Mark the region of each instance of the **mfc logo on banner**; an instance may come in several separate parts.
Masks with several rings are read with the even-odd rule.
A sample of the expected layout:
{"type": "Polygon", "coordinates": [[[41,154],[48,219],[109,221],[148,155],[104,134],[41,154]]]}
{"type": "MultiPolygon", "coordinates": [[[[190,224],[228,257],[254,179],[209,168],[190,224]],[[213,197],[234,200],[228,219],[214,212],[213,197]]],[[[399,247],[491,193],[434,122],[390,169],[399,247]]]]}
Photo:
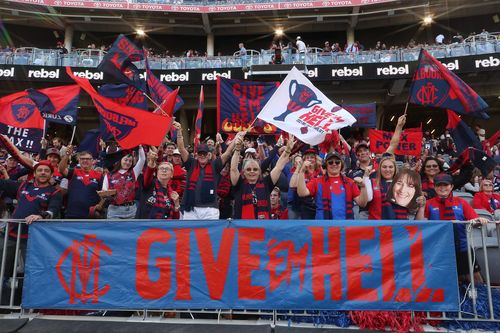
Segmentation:
{"type": "Polygon", "coordinates": [[[63,288],[69,295],[69,303],[74,304],[78,299],[84,304],[89,300],[93,303],[98,303],[100,297],[109,291],[110,287],[107,283],[100,288],[99,285],[100,260],[101,252],[111,255],[112,251],[108,246],[104,245],[102,241],[97,239],[95,235],[85,234],[83,241],[74,240],[72,244],[62,254],[56,266],[56,270],[59,282],[63,288]],[[70,269],[68,272],[68,260],[70,264],[70,269]]]}

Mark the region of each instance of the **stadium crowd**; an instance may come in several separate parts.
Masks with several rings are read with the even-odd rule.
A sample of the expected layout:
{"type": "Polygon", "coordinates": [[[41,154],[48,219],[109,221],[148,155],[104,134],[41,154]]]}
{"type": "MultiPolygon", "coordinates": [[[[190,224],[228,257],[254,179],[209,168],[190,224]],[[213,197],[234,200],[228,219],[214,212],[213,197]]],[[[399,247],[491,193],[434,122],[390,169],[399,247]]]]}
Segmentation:
{"type": "MultiPolygon", "coordinates": [[[[1,137],[4,148],[0,150],[0,189],[2,193],[1,206],[4,218],[23,219],[29,224],[42,219],[89,219],[96,218],[119,219],[203,220],[212,219],[314,219],[327,220],[380,219],[403,220],[413,219],[448,220],[471,220],[478,223],[488,223],[473,209],[484,209],[494,214],[500,209],[499,142],[484,146],[486,153],[496,160],[497,167],[488,174],[481,174],[469,160],[454,172],[449,171],[457,156],[451,136],[446,132],[436,140],[426,131],[422,144],[423,148],[421,157],[393,155],[407,118],[404,114],[398,120],[393,138],[385,154],[372,154],[366,137],[362,135],[325,142],[318,147],[302,144],[292,136],[257,136],[241,132],[224,140],[221,134],[208,138],[194,148],[186,145],[180,123],[174,121],[173,126],[178,132],[174,141],[167,136],[159,147],[138,147],[132,150],[123,150],[114,142],[100,142],[101,151],[97,157],[88,151],[77,151],[77,147],[63,144],[64,140],[58,137],[42,141],[42,150],[37,154],[21,153],[6,137],[1,137]],[[475,193],[471,203],[455,195],[461,189],[475,193]]],[[[465,227],[457,224],[459,241],[456,246],[459,274],[464,275],[468,272],[465,227]]],[[[8,247],[15,247],[16,231],[10,230],[8,247]]],[[[486,143],[484,129],[477,127],[478,138],[486,143]]],[[[27,238],[27,225],[23,225],[22,238],[27,238]]]]}

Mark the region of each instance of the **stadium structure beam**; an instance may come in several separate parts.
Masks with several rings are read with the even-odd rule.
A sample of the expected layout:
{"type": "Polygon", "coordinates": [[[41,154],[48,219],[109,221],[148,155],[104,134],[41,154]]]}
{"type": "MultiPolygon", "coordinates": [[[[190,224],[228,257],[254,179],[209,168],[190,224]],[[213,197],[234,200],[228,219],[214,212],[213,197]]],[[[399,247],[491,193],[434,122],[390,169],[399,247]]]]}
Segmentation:
{"type": "Polygon", "coordinates": [[[352,14],[354,14],[355,15],[351,16],[350,27],[355,28],[358,22],[359,16],[355,14],[359,14],[360,8],[360,6],[354,6],[353,9],[352,14]]]}
{"type": "Polygon", "coordinates": [[[208,34],[212,33],[212,31],[208,15],[207,13],[203,13],[201,14],[203,23],[203,27],[206,33],[208,34]]]}

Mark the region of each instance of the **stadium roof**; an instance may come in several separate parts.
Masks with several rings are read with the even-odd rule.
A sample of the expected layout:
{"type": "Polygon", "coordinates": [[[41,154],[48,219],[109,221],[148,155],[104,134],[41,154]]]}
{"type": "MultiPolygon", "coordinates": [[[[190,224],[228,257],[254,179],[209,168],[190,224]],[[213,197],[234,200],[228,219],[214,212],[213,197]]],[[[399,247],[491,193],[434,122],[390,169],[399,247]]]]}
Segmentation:
{"type": "Polygon", "coordinates": [[[299,2],[289,2],[294,4],[305,3],[307,7],[318,3],[319,8],[263,10],[257,4],[245,5],[248,10],[236,11],[238,6],[214,6],[213,12],[205,12],[207,6],[186,10],[186,5],[169,5],[170,11],[164,11],[164,6],[153,4],[121,2],[127,9],[106,8],[111,2],[28,0],[9,1],[3,0],[0,4],[0,11],[3,23],[8,23],[57,29],[63,29],[69,24],[77,31],[104,31],[112,33],[133,33],[138,27],[149,33],[183,35],[205,35],[209,33],[223,35],[272,34],[276,28],[282,28],[286,34],[326,31],[346,31],[349,27],[360,29],[420,24],[425,16],[430,15],[436,20],[443,20],[496,13],[500,0],[471,1],[467,0],[405,0],[377,3],[366,5],[343,7],[337,5],[333,7],[324,7],[330,4],[341,3],[337,1],[299,2]],[[58,4],[57,7],[44,5],[48,1],[58,4]],[[75,4],[84,8],[64,7],[60,6],[75,6],[75,4]],[[143,10],[133,10],[139,7],[143,10]],[[144,10],[149,7],[154,10],[144,10]],[[228,12],[218,12],[226,9],[228,12]]]}

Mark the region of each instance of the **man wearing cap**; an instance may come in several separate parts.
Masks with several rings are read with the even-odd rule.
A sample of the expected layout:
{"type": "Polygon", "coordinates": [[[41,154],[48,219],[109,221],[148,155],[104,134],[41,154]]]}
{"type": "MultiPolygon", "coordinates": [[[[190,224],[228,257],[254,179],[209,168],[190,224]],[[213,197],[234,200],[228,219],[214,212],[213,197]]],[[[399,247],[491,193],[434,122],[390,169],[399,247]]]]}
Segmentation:
{"type": "MultiPolygon", "coordinates": [[[[53,167],[49,161],[45,160],[38,162],[34,167],[34,179],[31,181],[18,182],[13,180],[0,180],[0,190],[3,190],[9,196],[17,199],[18,203],[12,215],[12,219],[23,219],[28,224],[43,219],[50,219],[58,215],[62,202],[62,195],[56,187],[50,184],[53,171],[53,167]]],[[[6,255],[7,257],[5,271],[8,276],[13,272],[17,233],[17,225],[11,224],[8,234],[7,250],[6,255]]],[[[28,229],[24,223],[21,228],[21,239],[20,248],[25,252],[28,229]]],[[[3,246],[0,246],[0,257],[2,256],[3,246]]],[[[5,240],[0,239],[1,245],[5,240]]]]}
{"type": "Polygon", "coordinates": [[[306,161],[302,163],[298,177],[297,192],[300,197],[314,196],[316,205],[316,219],[321,220],[337,220],[354,219],[353,206],[353,200],[361,207],[366,207],[368,197],[366,185],[369,181],[368,177],[363,178],[357,177],[353,180],[342,175],[343,162],[340,155],[336,152],[331,152],[326,155],[324,162],[325,175],[312,180],[306,185],[304,177],[305,170],[309,168],[310,161],[306,161]]]}
{"type": "Polygon", "coordinates": [[[350,170],[347,174],[349,178],[353,179],[357,177],[362,177],[366,170],[367,170],[372,166],[371,161],[369,146],[366,141],[362,141],[355,145],[354,149],[357,159],[357,167],[350,170]]]}
{"type": "MultiPolygon", "coordinates": [[[[454,197],[452,192],[453,188],[453,179],[451,175],[444,173],[440,173],[434,179],[434,187],[437,196],[427,201],[425,211],[425,217],[431,220],[454,220],[474,222],[484,224],[489,223],[486,219],[478,216],[478,215],[466,200],[458,197],[454,197]]],[[[455,244],[455,248],[457,264],[457,268],[459,279],[470,278],[467,249],[468,249],[466,230],[466,224],[454,224],[455,244]]],[[[479,276],[480,268],[477,263],[474,268],[474,273],[477,273],[476,280],[479,276]]]]}
{"type": "MultiPolygon", "coordinates": [[[[177,131],[177,145],[185,168],[187,172],[186,181],[186,185],[181,205],[182,219],[188,220],[215,219],[219,219],[220,213],[218,207],[217,188],[221,171],[231,155],[234,147],[234,140],[229,146],[227,150],[219,157],[212,161],[207,144],[201,144],[195,147],[196,155],[196,159],[189,154],[184,144],[181,124],[177,122],[172,122],[177,131]]],[[[236,135],[243,135],[239,133],[236,135]]]]}

